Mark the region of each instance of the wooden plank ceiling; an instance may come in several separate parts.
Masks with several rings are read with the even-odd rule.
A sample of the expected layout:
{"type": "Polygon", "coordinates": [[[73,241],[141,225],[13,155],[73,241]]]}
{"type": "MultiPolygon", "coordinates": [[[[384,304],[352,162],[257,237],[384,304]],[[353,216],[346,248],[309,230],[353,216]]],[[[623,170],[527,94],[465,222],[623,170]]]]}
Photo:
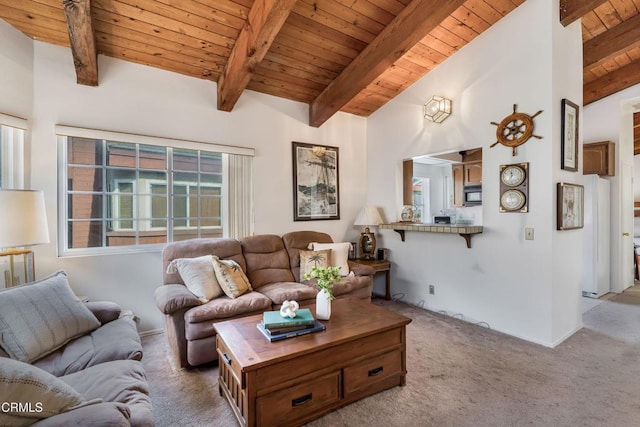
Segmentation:
{"type": "MultiPolygon", "coordinates": [[[[526,0],[150,0],[0,0],[0,17],[33,39],[72,48],[78,83],[93,85],[100,83],[96,57],[101,54],[190,76],[218,82],[218,109],[228,111],[232,109],[245,88],[310,104],[310,125],[319,126],[338,110],[367,117],[526,0]]],[[[585,103],[592,102],[616,91],[640,82],[640,39],[638,35],[640,0],[561,0],[561,12],[565,25],[583,16],[585,103]]]]}

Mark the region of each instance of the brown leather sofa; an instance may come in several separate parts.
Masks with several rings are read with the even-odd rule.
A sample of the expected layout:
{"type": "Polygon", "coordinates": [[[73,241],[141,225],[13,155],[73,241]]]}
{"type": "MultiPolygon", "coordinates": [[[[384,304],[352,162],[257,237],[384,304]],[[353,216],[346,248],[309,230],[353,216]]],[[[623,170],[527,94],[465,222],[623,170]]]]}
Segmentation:
{"type": "MultiPolygon", "coordinates": [[[[170,347],[180,367],[196,366],[217,359],[214,323],[231,319],[278,309],[285,300],[296,300],[302,306],[313,304],[318,290],[313,281],[300,281],[300,250],[306,250],[310,242],[333,243],[329,234],[311,231],[296,231],[280,236],[267,234],[247,237],[239,240],[226,238],[210,239],[193,239],[168,244],[163,251],[163,285],[155,290],[155,303],[163,314],[166,334],[170,347]],[[253,291],[234,299],[224,296],[203,303],[187,289],[178,273],[167,273],[167,266],[176,258],[193,258],[210,254],[215,255],[222,259],[232,259],[240,265],[250,281],[253,291]]],[[[370,301],[374,271],[371,267],[349,262],[353,275],[343,277],[343,283],[334,286],[335,298],[352,297],[370,301]]]]}

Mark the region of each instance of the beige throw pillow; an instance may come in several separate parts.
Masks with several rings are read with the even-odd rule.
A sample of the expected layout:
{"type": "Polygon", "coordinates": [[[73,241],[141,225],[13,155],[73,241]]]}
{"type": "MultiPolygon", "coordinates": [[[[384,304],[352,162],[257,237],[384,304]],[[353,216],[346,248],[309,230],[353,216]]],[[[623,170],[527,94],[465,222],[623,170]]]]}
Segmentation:
{"type": "Polygon", "coordinates": [[[177,270],[188,289],[203,302],[207,302],[212,299],[219,297],[224,293],[217,279],[214,267],[212,254],[194,258],[181,258],[172,260],[167,269],[167,273],[173,273],[177,270]]]}
{"type": "Polygon", "coordinates": [[[347,276],[350,271],[348,263],[348,255],[351,245],[349,242],[335,243],[318,243],[314,242],[312,245],[313,250],[316,251],[331,249],[329,266],[340,267],[340,274],[343,276],[347,276]]]}
{"type": "Polygon", "coordinates": [[[6,403],[0,413],[0,425],[22,426],[32,424],[40,419],[46,418],[87,405],[101,402],[100,398],[89,401],[84,400],[80,394],[69,385],[60,379],[45,371],[32,365],[6,358],[0,358],[0,395],[6,403]]]}
{"type": "Polygon", "coordinates": [[[229,297],[234,299],[244,294],[253,290],[248,279],[239,264],[233,260],[221,260],[216,256],[212,256],[215,271],[217,279],[224,293],[229,297]]]}
{"type": "Polygon", "coordinates": [[[300,277],[302,281],[306,274],[310,274],[313,267],[324,268],[329,267],[329,261],[331,252],[330,248],[325,250],[315,251],[300,251],[300,277]]]}

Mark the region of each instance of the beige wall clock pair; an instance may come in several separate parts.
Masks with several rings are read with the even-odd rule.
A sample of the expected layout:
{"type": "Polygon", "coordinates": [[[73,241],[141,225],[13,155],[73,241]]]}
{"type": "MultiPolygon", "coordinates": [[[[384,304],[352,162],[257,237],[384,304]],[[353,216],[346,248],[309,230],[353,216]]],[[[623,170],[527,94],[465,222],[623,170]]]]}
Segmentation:
{"type": "Polygon", "coordinates": [[[528,195],[529,167],[529,163],[516,163],[518,164],[500,165],[500,212],[528,212],[528,195]]]}

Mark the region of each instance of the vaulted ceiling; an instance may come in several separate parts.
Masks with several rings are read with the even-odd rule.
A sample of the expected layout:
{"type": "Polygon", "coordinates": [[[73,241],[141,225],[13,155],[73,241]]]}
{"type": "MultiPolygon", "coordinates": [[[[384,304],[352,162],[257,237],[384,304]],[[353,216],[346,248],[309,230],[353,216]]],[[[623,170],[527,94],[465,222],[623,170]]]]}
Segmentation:
{"type": "MultiPolygon", "coordinates": [[[[310,104],[309,125],[319,126],[339,110],[367,117],[526,0],[23,0],[0,0],[0,17],[33,39],[72,48],[78,84],[99,85],[99,72],[96,57],[100,54],[217,82],[217,109],[231,111],[244,90],[248,89],[310,104]]],[[[584,49],[584,104],[589,103],[640,82],[640,0],[560,0],[561,22],[566,25],[582,17],[584,49]]]]}

